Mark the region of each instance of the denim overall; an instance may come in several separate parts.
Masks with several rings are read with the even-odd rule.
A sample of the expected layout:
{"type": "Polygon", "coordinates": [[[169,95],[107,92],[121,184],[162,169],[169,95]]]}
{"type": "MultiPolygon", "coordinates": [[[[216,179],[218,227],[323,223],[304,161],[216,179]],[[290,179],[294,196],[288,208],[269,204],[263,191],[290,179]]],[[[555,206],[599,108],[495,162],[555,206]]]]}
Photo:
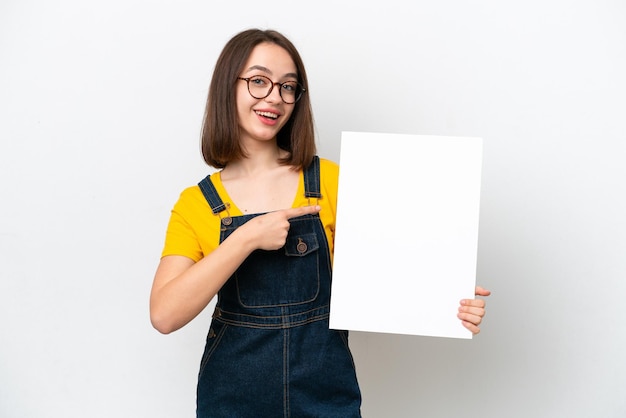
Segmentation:
{"type": "MultiPolygon", "coordinates": [[[[255,250],[242,264],[220,290],[200,367],[197,391],[197,417],[252,418],[287,418],[326,417],[347,418],[360,417],[360,394],[351,353],[348,347],[348,331],[331,330],[328,325],[331,283],[331,260],[325,232],[320,217],[316,214],[292,218],[285,247],[275,251],[255,250]]],[[[259,214],[231,217],[208,176],[199,185],[213,212],[221,217],[220,243],[238,227],[259,214]]],[[[316,156],[312,165],[304,172],[306,198],[321,198],[319,160],[316,156]]]]}

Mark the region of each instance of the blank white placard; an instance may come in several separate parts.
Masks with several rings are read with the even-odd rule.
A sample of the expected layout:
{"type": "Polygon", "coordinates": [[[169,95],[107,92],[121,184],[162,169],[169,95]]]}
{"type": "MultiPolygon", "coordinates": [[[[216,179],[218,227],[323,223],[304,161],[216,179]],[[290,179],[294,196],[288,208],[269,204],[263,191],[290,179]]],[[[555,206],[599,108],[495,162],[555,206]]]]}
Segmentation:
{"type": "Polygon", "coordinates": [[[482,138],[352,132],[342,132],[330,323],[330,328],[375,332],[471,339],[472,335],[456,317],[460,299],[474,297],[475,286],[482,156],[482,138]]]}

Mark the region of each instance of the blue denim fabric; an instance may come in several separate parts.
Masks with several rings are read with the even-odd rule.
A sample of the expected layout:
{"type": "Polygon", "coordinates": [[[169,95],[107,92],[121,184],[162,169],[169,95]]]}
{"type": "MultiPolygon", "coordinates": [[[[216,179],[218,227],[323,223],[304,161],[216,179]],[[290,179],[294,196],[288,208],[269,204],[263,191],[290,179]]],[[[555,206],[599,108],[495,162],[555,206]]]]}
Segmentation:
{"type": "MultiPolygon", "coordinates": [[[[255,250],[220,290],[200,368],[197,392],[197,417],[252,418],[356,418],[360,417],[361,398],[352,357],[348,345],[348,331],[330,330],[328,325],[331,277],[330,255],[324,229],[318,215],[307,215],[289,220],[291,225],[285,247],[276,251],[255,250]]],[[[319,161],[316,156],[314,164],[305,171],[305,187],[308,196],[319,197],[319,161]]],[[[238,217],[222,217],[221,242],[237,228],[257,215],[246,215],[238,217]]],[[[208,176],[200,187],[212,208],[225,208],[208,176]]]]}

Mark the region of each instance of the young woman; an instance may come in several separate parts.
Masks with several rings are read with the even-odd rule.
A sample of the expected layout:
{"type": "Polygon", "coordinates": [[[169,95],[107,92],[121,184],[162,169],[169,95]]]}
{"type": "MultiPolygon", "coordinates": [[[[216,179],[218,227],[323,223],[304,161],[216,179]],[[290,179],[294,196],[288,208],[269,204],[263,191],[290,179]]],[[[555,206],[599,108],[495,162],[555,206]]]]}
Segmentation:
{"type": "MultiPolygon", "coordinates": [[[[221,170],[183,191],[171,214],[161,260],[155,275],[150,302],[151,320],[157,331],[168,333],[181,328],[199,314],[217,293],[218,298],[200,367],[197,394],[197,417],[360,417],[360,394],[346,331],[330,330],[328,325],[338,171],[336,163],[316,157],[314,130],[305,69],[299,54],[291,42],[277,31],[251,29],[237,34],[225,46],[216,64],[208,96],[202,136],[202,153],[207,164],[221,170]]],[[[476,334],[485,311],[483,299],[462,300],[457,315],[466,327],[476,334]]],[[[488,291],[477,288],[477,295],[488,296],[488,291]]]]}

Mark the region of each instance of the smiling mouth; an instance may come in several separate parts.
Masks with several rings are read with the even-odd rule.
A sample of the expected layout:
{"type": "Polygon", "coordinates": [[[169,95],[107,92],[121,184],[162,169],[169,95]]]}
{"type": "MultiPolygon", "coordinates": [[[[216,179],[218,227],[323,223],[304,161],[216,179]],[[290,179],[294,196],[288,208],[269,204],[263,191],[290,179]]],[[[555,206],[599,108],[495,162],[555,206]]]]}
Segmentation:
{"type": "Polygon", "coordinates": [[[272,119],[274,120],[278,118],[278,115],[274,113],[270,112],[268,112],[256,111],[255,113],[260,116],[272,119]]]}

